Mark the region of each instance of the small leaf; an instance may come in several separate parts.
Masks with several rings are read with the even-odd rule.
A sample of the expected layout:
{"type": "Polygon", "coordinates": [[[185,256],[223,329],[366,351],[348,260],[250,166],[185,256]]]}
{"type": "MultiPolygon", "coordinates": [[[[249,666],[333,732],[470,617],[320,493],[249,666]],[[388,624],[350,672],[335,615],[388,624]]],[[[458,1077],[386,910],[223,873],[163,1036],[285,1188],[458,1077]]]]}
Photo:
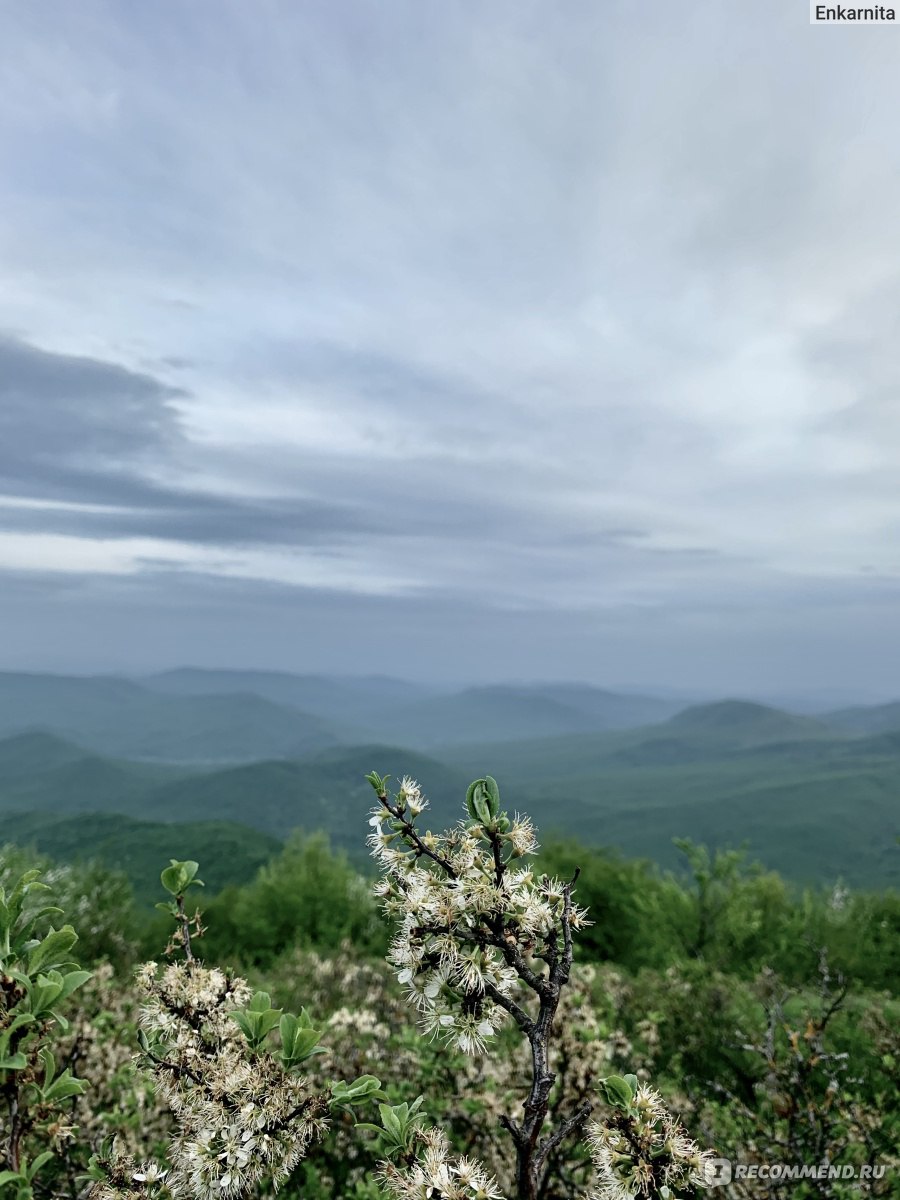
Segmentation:
{"type": "Polygon", "coordinates": [[[52,1151],[47,1150],[38,1155],[31,1164],[28,1170],[28,1176],[29,1180],[33,1180],[40,1169],[55,1157],[52,1151]]]}
{"type": "Polygon", "coordinates": [[[43,966],[53,967],[67,961],[67,955],[78,940],[78,935],[70,925],[65,925],[59,930],[51,929],[47,935],[30,951],[28,958],[28,971],[33,974],[37,969],[43,966]]]}
{"type": "Polygon", "coordinates": [[[381,777],[374,771],[367,774],[365,777],[379,797],[384,796],[386,793],[389,776],[381,777]]]}
{"type": "Polygon", "coordinates": [[[623,1109],[629,1108],[635,1096],[631,1086],[627,1080],[620,1076],[610,1076],[599,1081],[605,1092],[607,1100],[612,1106],[623,1109]]]}
{"type": "Polygon", "coordinates": [[[20,1052],[0,1059],[0,1070],[23,1070],[27,1068],[28,1064],[26,1056],[20,1052]]]}
{"type": "Polygon", "coordinates": [[[493,777],[487,776],[483,781],[484,792],[489,806],[491,817],[496,818],[499,813],[500,807],[500,796],[498,784],[493,777]]]}

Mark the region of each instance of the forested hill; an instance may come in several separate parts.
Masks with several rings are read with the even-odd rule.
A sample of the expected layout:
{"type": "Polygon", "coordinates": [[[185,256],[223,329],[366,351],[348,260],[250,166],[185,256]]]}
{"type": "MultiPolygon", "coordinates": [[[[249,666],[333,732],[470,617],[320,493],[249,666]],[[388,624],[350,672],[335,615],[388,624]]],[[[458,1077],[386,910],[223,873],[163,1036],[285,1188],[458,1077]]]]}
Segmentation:
{"type": "MultiPolygon", "coordinates": [[[[674,865],[673,837],[686,837],[715,846],[747,846],[749,853],[796,881],[877,886],[900,883],[896,840],[900,827],[900,725],[890,726],[896,704],[809,717],[738,699],[677,709],[667,700],[629,696],[564,685],[485,689],[440,695],[392,680],[336,680],[272,674],[180,672],[146,682],[0,674],[0,804],[5,838],[49,843],[60,853],[86,853],[87,842],[75,818],[85,813],[114,814],[153,824],[226,822],[280,843],[293,829],[320,830],[361,860],[371,793],[362,776],[370,770],[418,777],[431,798],[435,826],[456,820],[468,780],[488,772],[498,777],[511,806],[529,810],[542,829],[674,865]],[[413,735],[405,742],[365,735],[372,724],[386,726],[405,710],[413,735]],[[213,690],[254,684],[260,692],[213,690]],[[653,721],[623,728],[649,711],[653,721]]],[[[116,830],[107,824],[97,841],[113,856],[116,830]]],[[[247,841],[253,862],[270,842],[247,841]]]]}

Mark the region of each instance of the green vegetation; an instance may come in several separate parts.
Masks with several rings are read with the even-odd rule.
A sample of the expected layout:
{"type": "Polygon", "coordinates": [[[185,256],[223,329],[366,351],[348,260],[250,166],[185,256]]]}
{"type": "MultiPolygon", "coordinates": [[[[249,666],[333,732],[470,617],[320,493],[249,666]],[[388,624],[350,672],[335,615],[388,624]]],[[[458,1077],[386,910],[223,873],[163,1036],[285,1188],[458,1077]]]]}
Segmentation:
{"type": "MultiPolygon", "coordinates": [[[[400,933],[389,945],[397,981],[384,966],[389,931],[369,885],[349,858],[321,835],[295,835],[250,877],[219,889],[244,828],[122,822],[128,836],[210,839],[190,860],[181,859],[187,840],[155,864],[167,896],[162,917],[132,902],[130,873],[87,862],[58,866],[28,849],[0,849],[0,924],[10,931],[0,982],[0,1161],[2,1200],[78,1195],[87,1183],[94,1200],[270,1194],[264,1179],[278,1177],[285,1200],[407,1200],[420,1186],[417,1163],[438,1180],[468,1170],[482,1191],[435,1191],[432,1197],[486,1195],[564,1200],[592,1182],[598,1196],[619,1196],[609,1164],[622,1163],[618,1130],[628,1127],[647,1148],[654,1200],[670,1195],[661,1179],[682,1180],[677,1195],[695,1197],[696,1161],[689,1143],[666,1134],[675,1118],[721,1156],[737,1162],[818,1164],[824,1157],[842,1170],[872,1169],[869,1181],[748,1181],[725,1200],[804,1200],[896,1195],[900,1048],[900,894],[797,887],[740,854],[679,842],[680,873],[569,840],[548,839],[531,873],[518,873],[535,846],[530,822],[502,810],[496,781],[485,776],[467,790],[468,831],[418,842],[414,826],[424,802],[409,780],[392,799],[379,776],[369,776],[384,809],[370,842],[386,873],[377,889],[400,933]],[[546,1097],[549,1128],[563,1131],[549,1158],[538,1160],[497,1121],[516,1119],[530,1077],[520,1035],[537,1036],[522,1005],[556,1006],[556,992],[543,993],[533,971],[557,971],[561,989],[548,1052],[555,1080],[546,1097]],[[571,922],[577,955],[570,977],[558,952],[566,939],[533,932],[552,913],[571,922]],[[446,981],[453,961],[468,979],[491,969],[501,983],[478,1002],[446,981]],[[508,917],[497,927],[485,882],[507,872],[508,917]],[[65,916],[21,901],[26,888],[46,880],[65,916]],[[510,963],[520,975],[504,1024],[485,1003],[504,1001],[510,963]],[[237,1127],[252,1118],[273,1131],[262,1159],[254,1156],[258,1125],[237,1127]],[[417,1011],[441,1041],[424,1040],[410,1025],[417,1011]],[[133,965],[147,954],[174,962],[169,967],[133,965]],[[423,845],[438,857],[426,873],[419,869],[423,845]],[[190,1174],[209,1143],[207,1174],[190,1174]],[[565,899],[574,878],[576,908],[565,899]],[[651,1104],[648,1079],[662,1095],[651,1104]],[[471,859],[474,835],[483,860],[471,859]]],[[[82,819],[36,817],[31,831],[82,853],[117,820],[107,815],[82,819]]],[[[341,811],[363,839],[369,806],[361,801],[341,811]]],[[[26,775],[34,766],[20,743],[17,760],[26,775]]]]}
{"type": "Polygon", "coordinates": [[[230,885],[205,907],[209,932],[205,935],[204,954],[218,962],[239,962],[253,967],[267,966],[291,948],[338,950],[345,942],[353,945],[357,952],[381,955],[386,951],[386,933],[371,896],[368,881],[352,868],[343,854],[331,850],[323,834],[306,837],[294,835],[277,858],[260,870],[253,881],[241,887],[230,885]]]}
{"type": "Polygon", "coordinates": [[[48,858],[61,862],[80,864],[93,861],[128,874],[138,905],[151,905],[156,898],[158,890],[158,864],[180,853],[198,855],[204,851],[209,864],[207,884],[215,893],[228,885],[238,885],[251,880],[260,868],[278,853],[282,844],[276,839],[242,825],[227,821],[186,822],[173,824],[137,820],[119,815],[88,813],[75,816],[60,816],[49,814],[13,814],[9,820],[10,830],[20,845],[33,847],[48,858]]]}
{"type": "MultiPolygon", "coordinates": [[[[717,847],[742,847],[793,882],[826,885],[841,881],[859,887],[900,884],[900,859],[894,841],[900,830],[900,731],[842,734],[826,722],[736,700],[688,708],[661,723],[632,729],[525,738],[520,734],[534,713],[573,695],[581,698],[580,721],[592,707],[597,720],[609,720],[610,694],[594,689],[478,689],[469,716],[485,737],[516,726],[519,738],[474,745],[437,745],[439,730],[459,734],[463,726],[451,714],[460,697],[423,697],[418,704],[418,730],[434,744],[428,754],[381,744],[311,746],[300,756],[228,764],[168,764],[106,757],[50,732],[23,732],[0,742],[0,808],[18,841],[38,833],[33,814],[113,813],[148,822],[236,822],[282,842],[294,830],[321,831],[358,861],[361,857],[351,818],[363,796],[362,774],[374,760],[398,776],[406,771],[431,780],[435,821],[447,822],[464,779],[491,769],[498,773],[549,834],[578,837],[587,845],[610,846],[676,870],[680,861],[672,840],[682,836],[717,847]]],[[[332,706],[347,692],[354,696],[352,715],[358,719],[367,703],[372,724],[375,683],[356,687],[289,676],[265,676],[266,690],[332,706]]],[[[210,716],[209,703],[222,701],[222,695],[167,695],[137,688],[157,705],[175,704],[182,749],[210,716]]],[[[242,681],[213,673],[176,673],[181,686],[224,685],[242,681]]],[[[121,698],[116,680],[73,683],[73,695],[95,685],[110,703],[121,698]]],[[[252,723],[234,742],[222,725],[222,740],[234,749],[252,742],[252,723]]],[[[401,688],[385,686],[392,704],[410,705],[401,688]]],[[[870,711],[876,727],[895,708],[884,706],[870,711]]],[[[93,721],[101,718],[97,697],[84,708],[93,721]]],[[[115,843],[104,837],[100,857],[114,855],[115,843]]],[[[239,864],[227,883],[244,880],[239,864]]],[[[644,701],[630,697],[632,717],[644,701]]],[[[151,873],[140,868],[143,894],[151,873]]]]}

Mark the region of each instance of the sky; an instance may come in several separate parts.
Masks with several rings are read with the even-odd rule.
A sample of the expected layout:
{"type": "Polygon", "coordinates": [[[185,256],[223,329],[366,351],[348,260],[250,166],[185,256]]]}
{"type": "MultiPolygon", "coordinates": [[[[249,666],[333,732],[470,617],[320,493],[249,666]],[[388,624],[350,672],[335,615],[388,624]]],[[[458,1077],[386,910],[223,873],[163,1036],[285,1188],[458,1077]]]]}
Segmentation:
{"type": "Polygon", "coordinates": [[[541,678],[719,693],[900,695],[900,77],[897,27],[809,26],[806,0],[665,1],[302,0],[0,3],[0,668],[76,671],[145,671],[179,665],[248,666],[468,682],[541,678]]]}

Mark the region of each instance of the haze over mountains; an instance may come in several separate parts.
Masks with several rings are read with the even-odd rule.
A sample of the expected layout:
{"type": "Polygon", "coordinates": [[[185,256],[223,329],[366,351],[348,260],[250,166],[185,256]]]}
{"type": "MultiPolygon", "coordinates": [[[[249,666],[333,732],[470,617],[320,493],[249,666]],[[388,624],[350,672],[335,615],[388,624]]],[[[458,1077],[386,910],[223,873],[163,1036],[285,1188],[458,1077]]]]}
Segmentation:
{"type": "Polygon", "coordinates": [[[622,693],[576,684],[501,685],[450,691],[388,678],[344,678],[281,673],[184,669],[139,679],[0,673],[0,818],[4,839],[30,841],[58,855],[94,853],[111,861],[201,853],[213,840],[229,865],[219,880],[246,878],[293,829],[322,830],[357,858],[362,852],[370,793],[362,775],[370,769],[419,777],[432,800],[434,825],[456,820],[467,781],[486,772],[498,777],[507,805],[530,811],[545,835],[560,834],[675,865],[674,836],[721,846],[746,843],[751,854],[798,882],[882,884],[900,881],[895,842],[900,825],[900,702],[826,712],[811,717],[735,698],[685,706],[675,698],[622,693]]]}

